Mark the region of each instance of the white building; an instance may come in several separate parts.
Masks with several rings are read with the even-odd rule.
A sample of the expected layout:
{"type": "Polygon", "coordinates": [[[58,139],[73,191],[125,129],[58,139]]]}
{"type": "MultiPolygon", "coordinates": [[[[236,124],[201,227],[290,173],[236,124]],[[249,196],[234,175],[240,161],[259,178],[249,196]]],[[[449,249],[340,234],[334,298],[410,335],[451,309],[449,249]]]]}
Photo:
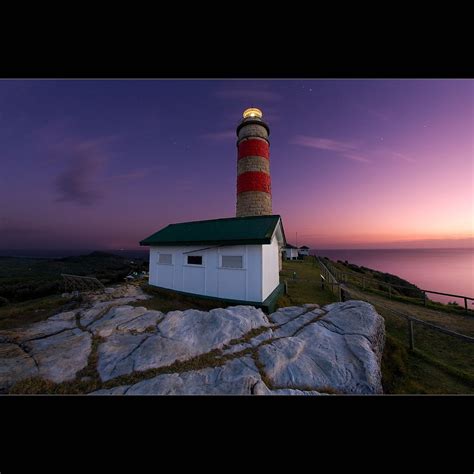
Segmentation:
{"type": "Polygon", "coordinates": [[[299,246],[298,252],[300,256],[309,256],[309,254],[310,248],[306,246],[301,246],[300,248],[299,246]]]}
{"type": "Polygon", "coordinates": [[[191,294],[246,303],[260,303],[267,304],[282,293],[284,285],[279,283],[280,259],[280,250],[286,243],[281,217],[277,215],[257,216],[229,218],[173,224],[166,227],[140,242],[140,245],[150,246],[149,275],[149,285],[191,294]]]}
{"type": "Polygon", "coordinates": [[[298,257],[298,248],[290,244],[286,244],[286,246],[282,249],[285,255],[285,258],[288,260],[296,260],[298,257]]]}

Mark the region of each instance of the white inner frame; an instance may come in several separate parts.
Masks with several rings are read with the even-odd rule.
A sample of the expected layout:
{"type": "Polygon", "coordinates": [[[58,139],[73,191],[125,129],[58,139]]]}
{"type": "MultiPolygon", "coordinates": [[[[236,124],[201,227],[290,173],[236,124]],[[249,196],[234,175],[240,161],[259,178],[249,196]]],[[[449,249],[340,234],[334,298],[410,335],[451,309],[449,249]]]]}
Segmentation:
{"type": "Polygon", "coordinates": [[[245,260],[243,255],[225,255],[221,254],[219,257],[219,269],[232,270],[245,270],[245,260]],[[242,261],[242,265],[241,267],[237,267],[223,266],[223,258],[225,257],[240,257],[242,261]]]}

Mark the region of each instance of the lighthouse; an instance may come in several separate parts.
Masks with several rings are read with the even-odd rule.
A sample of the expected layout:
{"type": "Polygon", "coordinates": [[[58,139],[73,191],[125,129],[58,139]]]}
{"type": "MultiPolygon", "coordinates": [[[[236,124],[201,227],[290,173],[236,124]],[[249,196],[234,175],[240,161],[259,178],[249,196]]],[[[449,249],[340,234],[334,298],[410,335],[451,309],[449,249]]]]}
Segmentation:
{"type": "Polygon", "coordinates": [[[243,117],[237,128],[237,190],[236,217],[242,217],[272,215],[272,204],[269,156],[269,127],[262,118],[263,114],[259,108],[248,108],[243,113],[243,117]]]}
{"type": "Polygon", "coordinates": [[[149,269],[149,284],[181,294],[200,295],[210,299],[225,301],[233,305],[245,304],[259,307],[269,313],[274,311],[279,297],[283,294],[285,286],[280,280],[279,273],[281,269],[281,249],[287,244],[284,232],[281,216],[272,214],[271,188],[269,162],[269,127],[262,119],[262,111],[255,108],[245,109],[242,119],[237,128],[237,194],[236,217],[184,222],[170,224],[141,241],[139,245],[150,246],[149,269]]]}

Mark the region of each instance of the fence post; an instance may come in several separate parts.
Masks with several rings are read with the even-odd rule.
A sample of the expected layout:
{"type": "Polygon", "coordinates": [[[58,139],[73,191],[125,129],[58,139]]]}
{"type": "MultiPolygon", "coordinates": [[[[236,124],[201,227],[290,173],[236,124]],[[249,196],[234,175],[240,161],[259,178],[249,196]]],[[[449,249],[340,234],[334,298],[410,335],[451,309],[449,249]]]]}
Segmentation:
{"type": "Polygon", "coordinates": [[[423,290],[424,300],[424,306],[428,305],[427,304],[426,292],[424,291],[423,290]]]}
{"type": "Polygon", "coordinates": [[[284,287],[285,295],[289,294],[288,293],[288,285],[287,280],[284,280],[284,287]]]}
{"type": "Polygon", "coordinates": [[[409,344],[410,350],[414,350],[415,349],[414,338],[414,332],[413,321],[410,319],[408,319],[409,338],[409,344]]]}
{"type": "Polygon", "coordinates": [[[467,298],[464,298],[465,313],[468,314],[468,311],[467,298]]]}
{"type": "Polygon", "coordinates": [[[389,283],[389,298],[392,299],[392,294],[391,289],[392,287],[389,283]]]}
{"type": "Polygon", "coordinates": [[[362,277],[363,290],[365,290],[365,279],[366,278],[362,277]]]}
{"type": "Polygon", "coordinates": [[[341,284],[338,285],[339,291],[339,302],[342,302],[343,301],[342,294],[342,289],[341,284]]]}

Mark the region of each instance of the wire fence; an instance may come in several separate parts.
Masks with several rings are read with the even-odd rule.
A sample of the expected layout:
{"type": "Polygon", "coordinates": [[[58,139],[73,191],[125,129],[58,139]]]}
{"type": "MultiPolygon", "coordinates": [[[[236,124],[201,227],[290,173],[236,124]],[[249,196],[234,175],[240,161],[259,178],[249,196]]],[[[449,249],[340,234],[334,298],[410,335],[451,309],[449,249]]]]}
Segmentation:
{"type": "MultiPolygon", "coordinates": [[[[360,276],[353,273],[344,272],[333,266],[327,259],[323,264],[323,259],[317,257],[319,263],[329,270],[339,282],[344,283],[353,284],[365,291],[372,291],[386,295],[389,299],[414,300],[418,303],[423,303],[424,306],[428,306],[437,307],[437,303],[430,300],[426,295],[433,294],[455,298],[463,301],[464,313],[474,316],[474,311],[469,308],[469,304],[473,305],[474,297],[464,295],[460,295],[413,287],[385,282],[366,276],[360,276]]],[[[456,304],[452,304],[451,309],[455,310],[459,308],[462,312],[462,307],[456,304]]]]}
{"type": "Polygon", "coordinates": [[[105,287],[97,278],[93,277],[88,277],[76,275],[65,274],[61,274],[63,279],[65,292],[69,291],[74,292],[105,291],[105,287]]]}
{"type": "MultiPolygon", "coordinates": [[[[363,300],[373,305],[378,312],[384,317],[387,332],[406,344],[410,350],[429,357],[430,363],[434,362],[439,366],[454,375],[462,374],[465,383],[465,373],[472,379],[470,383],[474,386],[474,337],[428,322],[411,312],[408,305],[402,310],[393,307],[389,299],[386,304],[359,289],[348,279],[340,282],[327,263],[316,257],[315,261],[319,266],[320,270],[321,284],[325,286],[331,291],[338,296],[340,302],[352,299],[363,300]]],[[[337,277],[341,278],[341,273],[337,273],[337,277]]],[[[461,315],[455,317],[465,318],[461,315]]]]}

